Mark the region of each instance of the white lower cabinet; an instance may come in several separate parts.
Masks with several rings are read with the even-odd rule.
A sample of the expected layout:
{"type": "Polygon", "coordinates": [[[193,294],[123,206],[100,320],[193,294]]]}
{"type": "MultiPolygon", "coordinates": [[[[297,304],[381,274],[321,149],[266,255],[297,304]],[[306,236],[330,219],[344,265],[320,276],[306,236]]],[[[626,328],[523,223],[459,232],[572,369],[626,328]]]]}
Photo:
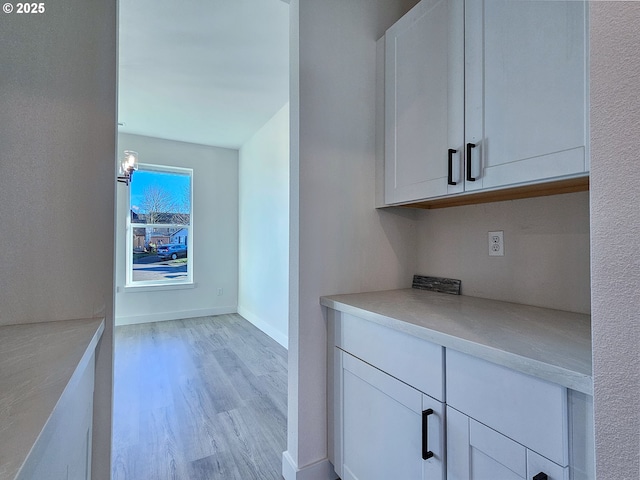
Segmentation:
{"type": "Polygon", "coordinates": [[[340,405],[339,413],[336,418],[340,441],[336,449],[336,469],[342,480],[378,480],[399,479],[444,480],[444,404],[396,379],[336,347],[338,359],[337,367],[339,378],[338,394],[340,405]]]}
{"type": "Polygon", "coordinates": [[[395,329],[342,312],[329,310],[328,380],[329,410],[329,458],[342,480],[571,480],[593,480],[592,397],[558,385],[439,345],[395,329]]]}
{"type": "Polygon", "coordinates": [[[569,468],[560,466],[509,438],[463,414],[452,408],[447,407],[447,480],[569,480],[569,468]]]}
{"type": "Polygon", "coordinates": [[[328,383],[329,395],[329,458],[341,480],[445,480],[445,461],[444,349],[440,346],[400,331],[341,312],[329,310],[329,338],[328,353],[330,377],[328,383]]]}
{"type": "Polygon", "coordinates": [[[569,480],[569,450],[567,388],[458,352],[446,349],[447,405],[447,460],[448,480],[517,480],[569,480]]]}
{"type": "Polygon", "coordinates": [[[69,384],[17,477],[18,480],[91,480],[92,429],[93,419],[93,402],[95,363],[95,355],[92,355],[87,365],[80,375],[75,376],[69,384]]]}

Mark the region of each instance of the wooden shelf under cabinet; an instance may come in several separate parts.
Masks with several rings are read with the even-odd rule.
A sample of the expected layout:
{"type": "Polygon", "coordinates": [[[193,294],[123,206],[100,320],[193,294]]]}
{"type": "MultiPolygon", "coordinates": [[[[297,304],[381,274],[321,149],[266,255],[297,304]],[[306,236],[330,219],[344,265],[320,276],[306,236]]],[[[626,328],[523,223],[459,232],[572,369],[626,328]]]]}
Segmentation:
{"type": "Polygon", "coordinates": [[[579,192],[589,190],[589,176],[580,177],[539,184],[533,184],[488,191],[481,191],[476,193],[460,194],[428,200],[415,202],[401,205],[390,205],[409,208],[432,209],[512,200],[554,195],[579,192]]]}

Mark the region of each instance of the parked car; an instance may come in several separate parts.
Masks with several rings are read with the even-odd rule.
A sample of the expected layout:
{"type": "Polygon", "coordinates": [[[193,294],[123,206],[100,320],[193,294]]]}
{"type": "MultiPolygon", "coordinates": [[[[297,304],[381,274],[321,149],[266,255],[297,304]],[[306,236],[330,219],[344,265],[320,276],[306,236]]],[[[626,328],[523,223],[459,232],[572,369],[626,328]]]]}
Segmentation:
{"type": "Polygon", "coordinates": [[[169,244],[165,245],[159,245],[157,248],[157,254],[160,259],[165,260],[169,258],[174,260],[180,257],[187,257],[187,246],[180,244],[169,244]]]}

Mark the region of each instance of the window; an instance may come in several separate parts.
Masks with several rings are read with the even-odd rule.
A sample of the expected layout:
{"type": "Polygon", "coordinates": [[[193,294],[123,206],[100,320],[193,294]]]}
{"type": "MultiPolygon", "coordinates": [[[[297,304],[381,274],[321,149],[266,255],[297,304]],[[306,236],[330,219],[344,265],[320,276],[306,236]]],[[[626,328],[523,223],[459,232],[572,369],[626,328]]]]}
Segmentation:
{"type": "Polygon", "coordinates": [[[127,286],[147,286],[192,283],[192,169],[141,164],[136,172],[130,185],[129,212],[127,223],[127,286]]]}

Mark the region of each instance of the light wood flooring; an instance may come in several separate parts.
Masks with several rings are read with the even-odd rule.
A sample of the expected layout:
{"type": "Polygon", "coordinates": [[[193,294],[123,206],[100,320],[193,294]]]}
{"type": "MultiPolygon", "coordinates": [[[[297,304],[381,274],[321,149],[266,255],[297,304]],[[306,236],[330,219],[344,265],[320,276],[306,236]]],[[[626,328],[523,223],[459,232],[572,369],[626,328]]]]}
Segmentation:
{"type": "Polygon", "coordinates": [[[281,480],[282,451],[286,450],[287,353],[285,349],[237,314],[116,327],[115,342],[113,461],[113,480],[203,480],[207,479],[242,480],[281,480]]]}

